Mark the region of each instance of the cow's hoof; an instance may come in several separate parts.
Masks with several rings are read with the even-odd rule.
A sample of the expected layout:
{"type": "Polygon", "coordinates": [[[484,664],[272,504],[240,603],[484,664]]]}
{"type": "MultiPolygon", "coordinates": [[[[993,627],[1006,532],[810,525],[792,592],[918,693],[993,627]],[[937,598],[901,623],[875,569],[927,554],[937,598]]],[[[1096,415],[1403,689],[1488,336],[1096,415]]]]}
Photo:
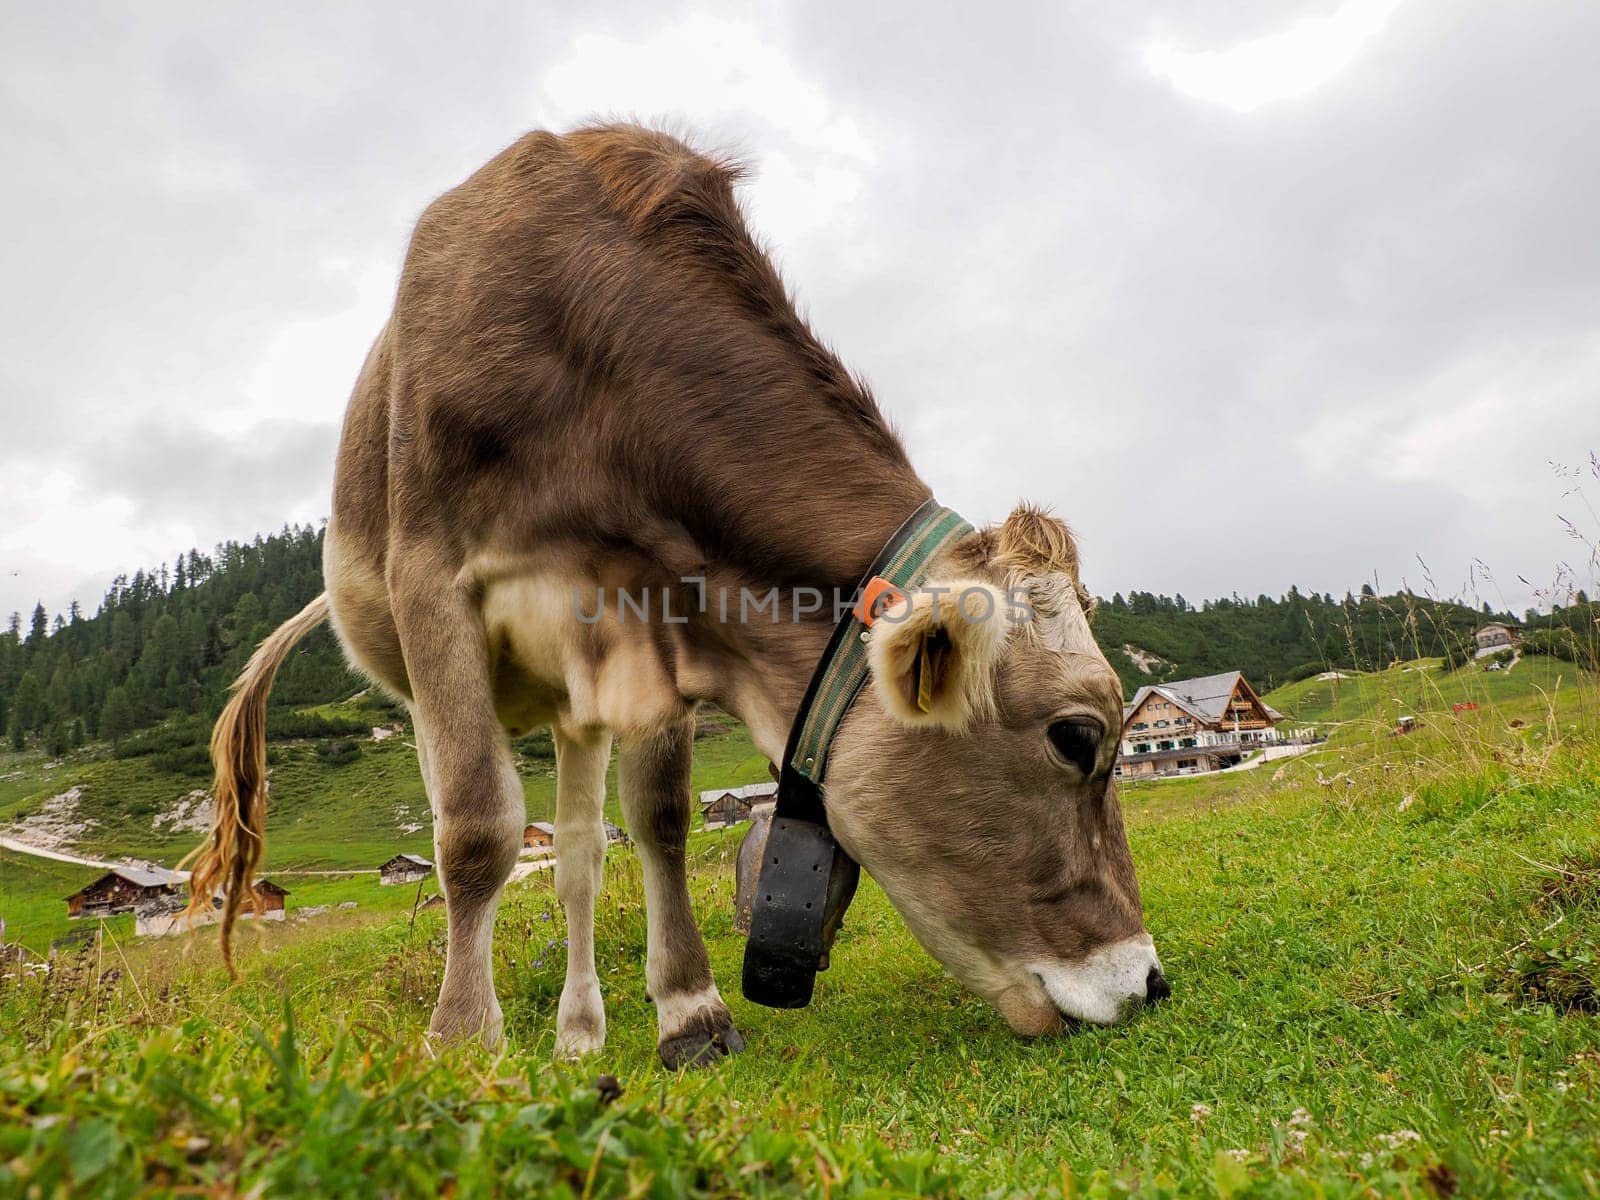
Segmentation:
{"type": "Polygon", "coordinates": [[[720,1020],[698,1021],[687,1031],[659,1042],[658,1051],[662,1062],[669,1069],[708,1066],[727,1056],[740,1052],[744,1047],[744,1040],[725,1014],[720,1020]]]}
{"type": "Polygon", "coordinates": [[[555,1052],[557,1058],[570,1061],[576,1061],[584,1057],[598,1053],[605,1047],[605,1031],[603,1027],[583,1026],[575,1026],[564,1029],[558,1029],[555,1052]]]}
{"type": "Polygon", "coordinates": [[[561,1059],[574,1060],[599,1052],[604,1047],[606,1038],[606,1020],[598,984],[592,980],[576,984],[569,976],[559,1003],[556,1024],[556,1056],[561,1059]]]}
{"type": "Polygon", "coordinates": [[[436,1008],[430,1022],[429,1039],[436,1046],[467,1042],[476,1039],[491,1051],[499,1049],[503,1040],[503,1019],[498,1003],[453,1003],[442,1001],[436,1008]]]}

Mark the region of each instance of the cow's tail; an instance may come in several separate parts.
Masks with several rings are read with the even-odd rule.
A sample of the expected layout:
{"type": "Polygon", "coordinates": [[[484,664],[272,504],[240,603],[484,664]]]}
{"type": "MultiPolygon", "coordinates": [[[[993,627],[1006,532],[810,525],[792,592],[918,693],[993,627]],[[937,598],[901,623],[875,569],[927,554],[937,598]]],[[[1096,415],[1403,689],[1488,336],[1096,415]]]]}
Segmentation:
{"type": "Polygon", "coordinates": [[[329,616],[328,596],[325,592],[274,631],[259,646],[232,687],[231,696],[213,728],[210,750],[215,772],[213,826],[205,842],[188,855],[180,867],[193,862],[187,918],[192,921],[211,912],[220,893],[223,905],[220,926],[221,950],[230,975],[237,978],[230,937],[244,898],[260,908],[254,893],[254,875],[266,842],[266,702],[275,676],[294,645],[329,616]]]}

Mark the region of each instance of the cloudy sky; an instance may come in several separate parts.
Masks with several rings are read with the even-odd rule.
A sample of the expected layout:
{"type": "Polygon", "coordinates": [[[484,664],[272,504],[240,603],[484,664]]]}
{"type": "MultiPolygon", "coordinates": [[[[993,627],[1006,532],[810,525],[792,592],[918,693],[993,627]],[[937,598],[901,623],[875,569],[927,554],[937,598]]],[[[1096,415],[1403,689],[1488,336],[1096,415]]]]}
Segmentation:
{"type": "Polygon", "coordinates": [[[1590,572],[1560,516],[1596,534],[1600,480],[1564,475],[1600,446],[1600,127],[1600,4],[1358,0],[1063,4],[692,6],[644,4],[7,5],[0,17],[0,279],[0,612],[97,598],[110,575],[225,539],[325,517],[338,422],[356,370],[388,307],[409,226],[423,206],[525,130],[620,114],[669,123],[755,164],[746,204],[820,333],[868,379],[939,496],[977,521],[1001,518],[1019,496],[1051,505],[1079,529],[1091,588],[1213,595],[1411,585],[1479,597],[1521,609],[1564,561],[1590,572]]]}

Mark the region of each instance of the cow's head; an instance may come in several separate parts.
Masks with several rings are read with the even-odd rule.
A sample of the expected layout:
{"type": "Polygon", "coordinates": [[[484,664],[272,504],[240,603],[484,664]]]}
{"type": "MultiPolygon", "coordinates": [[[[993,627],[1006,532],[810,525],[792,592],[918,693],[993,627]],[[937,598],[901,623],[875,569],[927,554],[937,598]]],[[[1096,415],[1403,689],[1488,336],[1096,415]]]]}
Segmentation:
{"type": "Polygon", "coordinates": [[[885,607],[869,637],[874,688],[859,697],[832,746],[827,789],[830,821],[842,846],[875,876],[921,943],[957,978],[994,1004],[1017,1033],[1033,1036],[1059,1027],[1061,1016],[1107,1025],[1168,989],[1142,918],[1141,900],[1112,778],[1122,718],[1121,684],[1093,639],[1087,619],[1091,601],[1078,580],[1076,549],[1067,526],[1036,510],[1020,507],[1002,526],[973,535],[939,557],[923,587],[885,607]]]}

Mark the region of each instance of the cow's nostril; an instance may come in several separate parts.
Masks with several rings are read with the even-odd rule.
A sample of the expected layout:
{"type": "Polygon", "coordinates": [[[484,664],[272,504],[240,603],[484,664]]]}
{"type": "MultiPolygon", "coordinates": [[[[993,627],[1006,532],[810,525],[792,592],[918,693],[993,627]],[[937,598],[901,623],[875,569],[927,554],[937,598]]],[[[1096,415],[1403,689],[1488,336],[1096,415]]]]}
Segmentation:
{"type": "Polygon", "coordinates": [[[1171,994],[1171,988],[1159,967],[1151,967],[1146,982],[1146,999],[1150,1002],[1157,1002],[1167,999],[1171,994]]]}

